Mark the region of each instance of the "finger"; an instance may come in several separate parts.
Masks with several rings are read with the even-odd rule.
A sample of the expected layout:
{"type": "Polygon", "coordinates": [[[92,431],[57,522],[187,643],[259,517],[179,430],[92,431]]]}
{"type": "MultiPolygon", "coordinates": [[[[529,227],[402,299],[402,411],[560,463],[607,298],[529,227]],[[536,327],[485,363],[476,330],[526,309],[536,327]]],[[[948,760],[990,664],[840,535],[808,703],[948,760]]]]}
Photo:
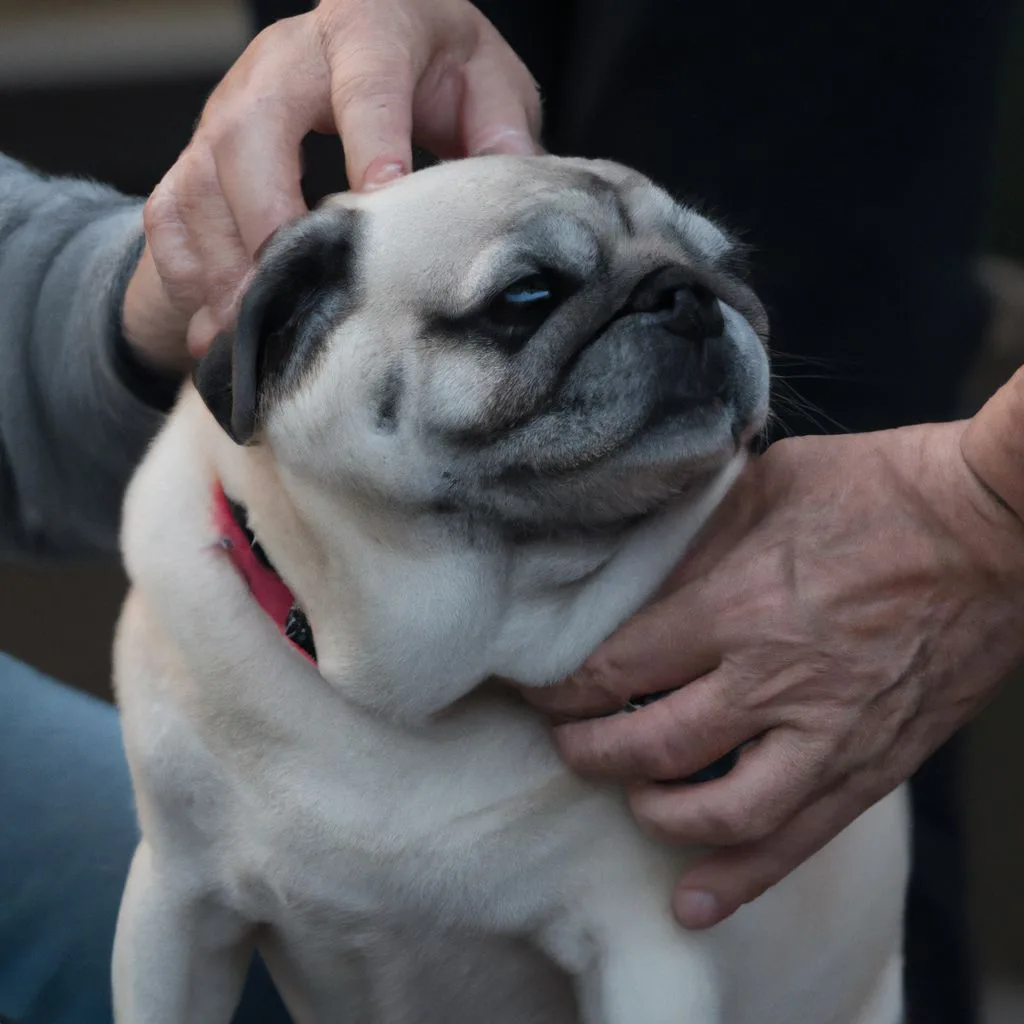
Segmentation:
{"type": "Polygon", "coordinates": [[[251,259],[265,239],[280,225],[307,212],[301,190],[302,165],[301,142],[310,131],[331,125],[330,68],[311,28],[311,16],[282,20],[264,31],[248,48],[207,104],[197,133],[211,148],[220,189],[234,218],[247,255],[251,259]]]}
{"type": "Polygon", "coordinates": [[[228,317],[233,306],[238,285],[250,265],[237,226],[220,188],[212,151],[204,144],[193,141],[145,205],[144,223],[155,263],[170,298],[184,313],[191,314],[203,306],[209,307],[214,314],[228,317]]]}
{"type": "Polygon", "coordinates": [[[597,714],[622,706],[631,698],[675,689],[714,670],[720,662],[720,646],[717,628],[718,616],[715,593],[710,583],[693,584],[642,610],[603,643],[561,687],[564,713],[581,715],[597,714]]]}
{"type": "Polygon", "coordinates": [[[782,880],[837,835],[870,805],[848,785],[843,785],[824,795],[797,815],[780,830],[759,843],[720,850],[699,861],[685,873],[674,894],[673,905],[676,916],[684,927],[698,930],[717,924],[782,880]]]}
{"type": "Polygon", "coordinates": [[[742,752],[735,767],[721,779],[696,785],[646,785],[630,792],[630,804],[635,817],[643,829],[662,841],[699,846],[736,846],[765,840],[781,828],[821,793],[827,760],[821,750],[805,742],[793,730],[775,729],[742,752]]]}
{"type": "Polygon", "coordinates": [[[570,712],[562,711],[562,704],[566,701],[562,694],[562,685],[542,686],[527,686],[508,681],[530,705],[544,712],[557,722],[567,722],[576,720],[577,716],[570,712]]]}
{"type": "Polygon", "coordinates": [[[176,168],[162,180],[146,202],[143,211],[143,223],[146,239],[145,253],[148,253],[172,303],[186,315],[190,315],[203,303],[205,296],[202,279],[202,269],[196,253],[192,250],[177,191],[173,184],[176,168]]]}
{"type": "Polygon", "coordinates": [[[376,44],[369,42],[355,54],[348,55],[341,49],[331,59],[332,76],[331,99],[335,122],[345,151],[346,171],[350,187],[359,190],[381,186],[410,171],[412,163],[412,109],[416,71],[411,56],[399,46],[387,43],[376,44]]]}
{"type": "Polygon", "coordinates": [[[255,253],[255,262],[248,267],[239,279],[235,289],[233,302],[228,306],[221,306],[218,310],[206,305],[198,309],[189,322],[186,341],[189,354],[193,360],[201,359],[207,352],[218,335],[236,322],[240,304],[258,272],[260,252],[255,253]]]}
{"type": "Polygon", "coordinates": [[[602,690],[600,679],[591,679],[581,672],[561,682],[545,686],[521,686],[520,691],[530,704],[551,716],[569,721],[598,717],[624,710],[628,700],[613,691],[602,690]]]}
{"type": "Polygon", "coordinates": [[[464,150],[467,155],[494,153],[533,155],[538,152],[537,138],[539,134],[540,118],[539,98],[531,78],[522,66],[510,65],[511,61],[494,52],[494,47],[488,47],[467,64],[464,72],[465,84],[461,126],[464,150]]]}
{"type": "Polygon", "coordinates": [[[250,260],[236,223],[218,186],[184,203],[183,214],[190,245],[198,260],[201,270],[205,305],[225,328],[231,322],[237,302],[238,289],[250,266],[250,260]]]}
{"type": "Polygon", "coordinates": [[[312,127],[314,118],[310,116],[310,107],[290,102],[257,101],[234,121],[230,130],[215,140],[213,151],[218,183],[247,257],[252,258],[266,239],[283,224],[301,216],[307,211],[301,188],[301,142],[312,127]]]}
{"type": "Polygon", "coordinates": [[[188,325],[186,338],[187,350],[192,359],[199,360],[203,358],[208,351],[216,337],[223,329],[222,318],[207,307],[201,307],[191,319],[188,325]]]}
{"type": "Polygon", "coordinates": [[[727,685],[722,673],[712,673],[646,707],[632,713],[559,726],[553,731],[558,748],[568,765],[581,775],[630,781],[676,781],[698,772],[756,736],[762,729],[727,698],[727,685]]]}

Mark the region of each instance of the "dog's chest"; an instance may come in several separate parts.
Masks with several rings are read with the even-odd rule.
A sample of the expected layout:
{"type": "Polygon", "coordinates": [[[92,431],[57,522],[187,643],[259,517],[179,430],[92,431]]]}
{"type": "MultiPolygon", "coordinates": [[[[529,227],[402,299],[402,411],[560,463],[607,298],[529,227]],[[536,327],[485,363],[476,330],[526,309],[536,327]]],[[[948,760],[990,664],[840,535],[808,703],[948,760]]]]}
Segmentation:
{"type": "Polygon", "coordinates": [[[565,771],[554,754],[546,728],[529,714],[481,705],[422,730],[376,730],[368,722],[322,708],[304,713],[305,727],[294,743],[279,739],[224,753],[222,808],[232,826],[213,838],[237,908],[258,920],[294,922],[298,913],[317,919],[324,914],[444,914],[455,923],[468,920],[502,929],[525,927],[565,882],[563,867],[609,831],[610,820],[627,821],[618,798],[584,785],[565,771]]]}

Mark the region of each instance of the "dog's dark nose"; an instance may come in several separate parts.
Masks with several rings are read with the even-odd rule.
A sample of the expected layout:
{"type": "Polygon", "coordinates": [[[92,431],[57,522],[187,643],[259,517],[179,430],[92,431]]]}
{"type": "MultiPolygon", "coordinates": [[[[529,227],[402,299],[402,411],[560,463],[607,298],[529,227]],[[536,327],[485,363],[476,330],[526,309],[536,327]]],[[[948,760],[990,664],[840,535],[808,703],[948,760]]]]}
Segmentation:
{"type": "Polygon", "coordinates": [[[683,268],[667,267],[656,271],[639,283],[628,304],[627,312],[653,314],[657,323],[678,337],[696,342],[720,336],[724,330],[724,321],[719,302],[709,288],[694,281],[683,268]]]}

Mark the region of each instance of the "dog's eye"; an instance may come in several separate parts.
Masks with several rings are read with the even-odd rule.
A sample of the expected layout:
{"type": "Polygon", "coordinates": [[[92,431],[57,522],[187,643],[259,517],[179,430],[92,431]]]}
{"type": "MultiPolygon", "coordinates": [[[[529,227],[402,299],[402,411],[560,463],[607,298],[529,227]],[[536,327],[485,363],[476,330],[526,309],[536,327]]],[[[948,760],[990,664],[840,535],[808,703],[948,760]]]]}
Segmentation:
{"type": "Polygon", "coordinates": [[[525,306],[548,301],[553,297],[551,289],[543,275],[537,274],[523,279],[504,291],[501,297],[504,302],[511,306],[525,306]]]}
{"type": "Polygon", "coordinates": [[[511,336],[524,337],[536,331],[550,314],[558,302],[556,282],[548,274],[536,273],[522,278],[502,291],[486,308],[485,317],[491,326],[511,336]]]}

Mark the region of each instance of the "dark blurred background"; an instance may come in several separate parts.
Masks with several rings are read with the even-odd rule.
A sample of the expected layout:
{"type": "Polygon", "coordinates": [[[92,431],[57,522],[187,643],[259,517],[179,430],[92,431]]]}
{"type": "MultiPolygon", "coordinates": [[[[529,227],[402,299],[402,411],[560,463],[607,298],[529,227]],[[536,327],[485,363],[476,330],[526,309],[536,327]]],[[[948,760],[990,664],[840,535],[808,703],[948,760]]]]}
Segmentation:
{"type": "MultiPolygon", "coordinates": [[[[187,141],[206,95],[250,37],[248,11],[242,0],[0,0],[0,149],[50,172],[88,175],[142,196],[154,186],[187,141]]],[[[975,922],[987,983],[987,1024],[1024,1023],[1024,762],[1024,672],[971,729],[969,794],[975,922]]],[[[117,566],[78,566],[47,571],[0,565],[0,647],[57,677],[108,698],[110,636],[125,584],[117,566]]],[[[978,272],[996,301],[990,340],[971,379],[964,382],[964,410],[970,411],[1024,360],[1024,5],[1020,5],[1002,78],[1002,110],[994,151],[992,195],[984,252],[979,255],[978,272]]]]}

